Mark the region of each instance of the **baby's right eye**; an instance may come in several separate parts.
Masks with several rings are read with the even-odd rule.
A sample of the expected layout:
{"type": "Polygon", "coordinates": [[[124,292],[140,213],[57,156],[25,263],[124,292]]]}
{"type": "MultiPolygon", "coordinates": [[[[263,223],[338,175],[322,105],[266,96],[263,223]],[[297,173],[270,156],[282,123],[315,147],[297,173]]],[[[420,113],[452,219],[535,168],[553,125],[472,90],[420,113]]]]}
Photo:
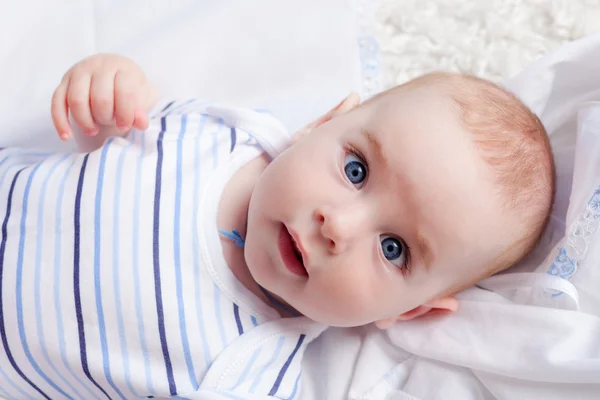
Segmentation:
{"type": "Polygon", "coordinates": [[[367,168],[364,162],[358,157],[354,154],[348,152],[345,157],[344,164],[344,171],[347,177],[352,184],[356,186],[360,189],[363,185],[367,177],[367,168]]]}

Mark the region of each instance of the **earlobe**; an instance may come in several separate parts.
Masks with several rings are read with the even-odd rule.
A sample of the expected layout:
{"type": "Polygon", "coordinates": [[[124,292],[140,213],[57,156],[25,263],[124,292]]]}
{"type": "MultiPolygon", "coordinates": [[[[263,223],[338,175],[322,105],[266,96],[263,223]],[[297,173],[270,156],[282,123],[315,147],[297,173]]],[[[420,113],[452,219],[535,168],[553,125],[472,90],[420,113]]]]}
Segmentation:
{"type": "Polygon", "coordinates": [[[432,311],[441,312],[454,312],[458,310],[459,306],[458,301],[452,296],[447,296],[428,302],[426,305],[431,308],[432,311]]]}
{"type": "Polygon", "coordinates": [[[303,128],[294,134],[292,138],[292,143],[295,144],[314,129],[326,122],[338,116],[346,113],[360,104],[360,96],[355,92],[353,92],[349,95],[336,106],[331,110],[303,128]]]}
{"type": "Polygon", "coordinates": [[[458,309],[458,301],[453,297],[449,296],[434,300],[433,300],[423,305],[418,306],[404,313],[397,316],[376,321],[375,324],[379,329],[385,330],[392,326],[398,322],[411,320],[421,316],[429,315],[428,316],[439,314],[445,314],[457,311],[458,309]]]}

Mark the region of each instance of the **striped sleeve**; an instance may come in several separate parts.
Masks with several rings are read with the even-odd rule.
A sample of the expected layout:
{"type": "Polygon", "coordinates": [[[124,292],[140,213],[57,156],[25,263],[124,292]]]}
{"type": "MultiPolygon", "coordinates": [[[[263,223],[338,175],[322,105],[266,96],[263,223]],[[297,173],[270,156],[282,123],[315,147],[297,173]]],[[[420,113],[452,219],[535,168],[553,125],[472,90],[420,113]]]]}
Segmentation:
{"type": "Polygon", "coordinates": [[[309,343],[323,331],[325,327],[302,317],[273,321],[259,326],[225,350],[213,366],[202,383],[201,389],[216,392],[220,395],[230,399],[241,398],[272,398],[293,400],[299,397],[302,377],[302,361],[304,353],[309,343]]]}

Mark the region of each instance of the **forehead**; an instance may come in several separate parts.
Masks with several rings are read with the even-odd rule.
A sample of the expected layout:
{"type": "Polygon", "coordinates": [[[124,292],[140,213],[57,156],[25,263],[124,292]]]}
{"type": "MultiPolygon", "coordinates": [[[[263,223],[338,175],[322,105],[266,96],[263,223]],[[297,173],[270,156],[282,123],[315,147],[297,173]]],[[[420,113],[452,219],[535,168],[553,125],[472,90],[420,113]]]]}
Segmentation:
{"type": "Polygon", "coordinates": [[[476,150],[471,134],[461,124],[459,111],[450,98],[431,91],[417,91],[404,94],[388,96],[381,101],[374,102],[366,117],[365,128],[379,143],[386,160],[382,181],[388,201],[400,200],[404,212],[413,216],[412,222],[416,227],[416,235],[426,239],[436,251],[438,261],[464,260],[465,256],[476,256],[471,251],[475,239],[489,235],[489,226],[500,223],[498,198],[490,172],[476,150]]]}

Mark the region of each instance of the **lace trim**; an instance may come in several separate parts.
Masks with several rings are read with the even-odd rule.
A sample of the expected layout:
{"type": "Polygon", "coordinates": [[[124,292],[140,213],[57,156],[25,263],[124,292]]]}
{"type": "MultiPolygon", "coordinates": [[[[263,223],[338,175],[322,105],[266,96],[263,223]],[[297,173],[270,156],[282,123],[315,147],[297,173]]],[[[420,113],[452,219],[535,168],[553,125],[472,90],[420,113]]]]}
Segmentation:
{"type": "Polygon", "coordinates": [[[586,208],[582,216],[574,222],[567,236],[559,248],[557,249],[558,253],[547,273],[564,279],[568,279],[576,273],[579,266],[579,262],[584,259],[587,253],[591,237],[597,232],[600,221],[600,185],[593,193],[586,205],[586,208]]]}
{"type": "Polygon", "coordinates": [[[380,49],[378,41],[375,35],[375,29],[376,23],[375,15],[377,4],[377,0],[357,0],[357,25],[359,53],[362,77],[361,88],[361,98],[365,100],[380,92],[381,90],[382,75],[380,49]]]}

